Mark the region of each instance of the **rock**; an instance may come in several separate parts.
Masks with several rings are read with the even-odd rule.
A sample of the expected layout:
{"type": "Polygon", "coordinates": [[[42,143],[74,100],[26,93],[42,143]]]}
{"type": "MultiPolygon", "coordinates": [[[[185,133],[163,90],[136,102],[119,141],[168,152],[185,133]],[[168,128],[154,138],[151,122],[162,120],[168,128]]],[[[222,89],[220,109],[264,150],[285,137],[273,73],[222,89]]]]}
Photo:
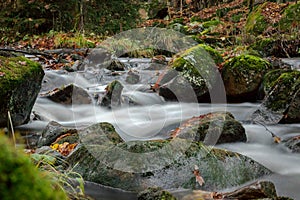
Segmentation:
{"type": "Polygon", "coordinates": [[[100,106],[105,107],[111,108],[114,107],[119,107],[121,104],[121,94],[123,89],[123,85],[118,81],[116,80],[112,82],[106,87],[106,92],[104,97],[103,97],[101,101],[100,106]]]}
{"type": "Polygon", "coordinates": [[[77,134],[77,130],[75,129],[69,129],[54,121],[52,121],[46,126],[45,130],[43,130],[42,134],[37,144],[38,147],[47,146],[51,145],[54,141],[55,142],[57,138],[63,135],[68,133],[71,134],[77,134]]]}
{"type": "Polygon", "coordinates": [[[129,71],[127,74],[126,79],[125,81],[130,84],[137,84],[140,80],[140,76],[138,74],[133,72],[134,71],[129,71]]]}
{"type": "Polygon", "coordinates": [[[153,188],[149,188],[139,193],[138,194],[137,196],[138,200],[171,200],[176,200],[176,199],[171,193],[160,188],[155,187],[153,188]]]}
{"type": "Polygon", "coordinates": [[[0,122],[0,127],[7,126],[8,122],[8,111],[10,112],[12,120],[14,127],[28,122],[29,120],[31,111],[41,87],[41,83],[44,75],[44,72],[41,65],[28,59],[24,57],[18,57],[6,58],[0,56],[0,122]]]}
{"type": "Polygon", "coordinates": [[[269,91],[262,104],[260,108],[253,113],[252,118],[255,121],[259,121],[265,124],[284,123],[289,123],[300,122],[300,112],[299,114],[300,106],[300,71],[289,71],[282,73],[276,73],[276,70],[274,73],[276,76],[269,75],[270,79],[269,81],[265,80],[268,84],[265,85],[266,89],[264,90],[269,91]],[[276,79],[275,81],[271,80],[276,79]],[[276,80],[277,75],[278,77],[276,80]]]}
{"type": "Polygon", "coordinates": [[[276,70],[271,70],[265,74],[264,78],[263,79],[263,87],[265,94],[268,94],[272,89],[275,85],[278,78],[284,73],[292,72],[292,70],[288,69],[274,69],[276,70]]]}
{"type": "Polygon", "coordinates": [[[108,67],[111,64],[112,60],[112,55],[107,49],[103,48],[94,48],[85,59],[83,64],[79,66],[79,70],[89,71],[89,70],[93,71],[108,67]]]}
{"type": "Polygon", "coordinates": [[[22,152],[16,150],[15,146],[12,145],[10,140],[1,134],[0,137],[0,156],[1,160],[0,169],[1,178],[0,185],[0,195],[2,200],[17,199],[59,199],[64,200],[68,199],[66,195],[60,185],[55,181],[56,179],[50,176],[45,176],[45,173],[43,173],[33,164],[28,155],[26,155],[22,152]]]}
{"type": "Polygon", "coordinates": [[[209,101],[208,93],[218,82],[218,72],[214,62],[210,57],[208,53],[212,52],[206,52],[203,45],[197,45],[175,56],[169,66],[166,72],[160,77],[156,83],[159,89],[159,95],[163,96],[167,100],[176,100],[186,102],[191,102],[195,100],[202,101],[209,101]]]}
{"type": "Polygon", "coordinates": [[[291,138],[290,138],[282,142],[286,145],[284,146],[286,146],[294,153],[300,153],[300,136],[296,136],[291,138]]]}
{"type": "Polygon", "coordinates": [[[245,132],[245,130],[241,123],[235,120],[233,114],[226,112],[213,112],[215,113],[210,113],[189,119],[178,128],[171,133],[171,137],[173,138],[177,137],[197,141],[201,141],[208,145],[212,145],[224,143],[239,142],[246,142],[247,138],[245,132]]]}
{"type": "Polygon", "coordinates": [[[233,191],[227,192],[211,192],[199,190],[193,191],[193,193],[185,196],[181,199],[186,200],[203,199],[203,200],[224,199],[266,199],[264,198],[271,199],[277,199],[277,196],[275,187],[273,183],[268,181],[258,181],[251,184],[237,189],[233,191]]]}
{"type": "Polygon", "coordinates": [[[166,64],[167,64],[167,60],[166,56],[162,55],[158,55],[153,57],[152,56],[151,63],[166,64]]]}
{"type": "Polygon", "coordinates": [[[205,183],[200,189],[215,191],[239,185],[271,173],[269,170],[253,160],[237,153],[206,146],[199,142],[193,142],[178,138],[171,140],[135,141],[123,142],[112,127],[105,129],[98,124],[88,128],[78,134],[81,136],[81,144],[68,156],[66,161],[70,164],[74,172],[80,173],[85,180],[94,182],[113,187],[131,191],[141,191],[151,187],[160,187],[164,189],[179,188],[185,188],[194,189],[200,187],[195,181],[195,176],[192,171],[195,165],[199,166],[200,171],[205,183]]]}
{"type": "Polygon", "coordinates": [[[258,57],[250,55],[242,55],[233,58],[225,63],[222,71],[222,75],[225,87],[228,100],[232,102],[253,101],[257,100],[258,92],[260,86],[263,80],[264,75],[270,67],[270,64],[266,61],[258,57]]]}
{"type": "Polygon", "coordinates": [[[47,93],[42,95],[42,96],[46,97],[51,100],[57,103],[68,105],[77,104],[90,104],[92,103],[92,99],[87,91],[80,87],[73,84],[70,84],[62,88],[57,88],[47,93]]]}
{"type": "Polygon", "coordinates": [[[113,59],[109,65],[109,66],[105,68],[112,71],[125,71],[125,64],[116,59],[113,59]]]}

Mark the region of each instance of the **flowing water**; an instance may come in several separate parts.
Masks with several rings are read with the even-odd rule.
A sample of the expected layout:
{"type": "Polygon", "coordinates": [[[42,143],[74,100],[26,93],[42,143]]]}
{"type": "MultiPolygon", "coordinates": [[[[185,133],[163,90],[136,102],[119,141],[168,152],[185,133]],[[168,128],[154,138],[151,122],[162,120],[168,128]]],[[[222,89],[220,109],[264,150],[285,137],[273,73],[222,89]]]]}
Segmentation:
{"type": "MultiPolygon", "coordinates": [[[[263,178],[271,180],[275,183],[278,194],[288,196],[296,199],[300,199],[300,155],[292,152],[282,144],[274,144],[271,134],[262,125],[252,124],[249,120],[251,115],[260,104],[256,103],[220,104],[174,103],[166,103],[161,97],[149,91],[149,86],[155,82],[157,76],[155,71],[142,70],[147,64],[148,60],[123,60],[129,68],[134,64],[135,68],[141,79],[140,84],[130,85],[124,82],[126,75],[123,71],[118,76],[110,76],[108,71],[70,73],[54,71],[46,71],[46,74],[41,92],[44,93],[56,87],[60,87],[69,83],[74,83],[79,86],[86,89],[92,96],[102,95],[105,90],[106,84],[115,79],[121,80],[124,84],[123,96],[124,102],[122,107],[109,110],[96,105],[97,98],[94,103],[90,105],[71,105],[67,106],[53,102],[43,97],[39,97],[36,102],[33,109],[34,113],[40,116],[42,120],[34,121],[22,127],[28,129],[37,129],[41,130],[46,126],[49,121],[56,121],[66,126],[74,127],[81,127],[100,122],[109,122],[113,124],[118,132],[124,140],[144,140],[158,138],[168,138],[167,134],[169,130],[173,129],[185,120],[194,116],[214,111],[228,111],[232,113],[236,119],[243,123],[248,139],[247,143],[238,143],[217,145],[218,147],[238,152],[252,158],[274,172],[272,176],[263,178]],[[132,100],[137,104],[133,105],[127,103],[126,99],[132,100]]],[[[87,193],[98,199],[116,199],[116,195],[121,199],[133,199],[133,194],[91,183],[87,183],[87,193]]],[[[300,124],[282,124],[269,126],[267,128],[283,139],[289,138],[296,135],[300,135],[300,124]]]]}

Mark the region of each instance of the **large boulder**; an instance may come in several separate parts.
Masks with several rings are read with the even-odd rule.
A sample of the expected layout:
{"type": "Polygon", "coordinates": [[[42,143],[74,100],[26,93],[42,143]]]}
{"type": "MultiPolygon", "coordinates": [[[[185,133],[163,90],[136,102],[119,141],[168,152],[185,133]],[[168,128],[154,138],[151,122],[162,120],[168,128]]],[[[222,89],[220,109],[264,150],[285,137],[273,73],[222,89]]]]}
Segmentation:
{"type": "Polygon", "coordinates": [[[268,93],[262,104],[259,109],[255,111],[252,117],[254,121],[259,121],[265,123],[289,123],[300,122],[300,71],[289,71],[282,73],[276,71],[271,74],[267,74],[270,80],[265,80],[265,89],[268,93]]]}
{"type": "Polygon", "coordinates": [[[15,126],[23,124],[29,121],[30,114],[38,94],[41,87],[41,83],[44,75],[44,72],[41,65],[28,59],[24,57],[18,57],[6,58],[0,56],[0,122],[0,126],[6,126],[8,123],[8,110],[11,114],[12,121],[15,126]]]}
{"type": "Polygon", "coordinates": [[[214,86],[218,84],[218,70],[216,66],[216,62],[218,64],[222,62],[222,58],[218,52],[210,47],[200,44],[189,49],[174,56],[173,60],[170,62],[166,72],[161,75],[156,84],[159,89],[159,95],[163,96],[167,100],[174,100],[188,102],[195,101],[209,101],[209,92],[214,86]]]}
{"type": "Polygon", "coordinates": [[[196,141],[201,141],[207,144],[211,145],[224,143],[237,142],[246,142],[247,138],[245,132],[245,130],[241,123],[235,120],[233,114],[226,112],[217,112],[213,113],[210,113],[189,119],[178,128],[172,131],[171,135],[173,138],[177,137],[186,139],[190,139],[196,141]]]}
{"type": "Polygon", "coordinates": [[[165,189],[178,188],[182,187],[191,189],[198,188],[193,171],[196,164],[199,168],[202,176],[206,183],[200,189],[211,190],[218,190],[239,185],[270,173],[266,168],[253,160],[237,153],[206,146],[199,142],[194,142],[179,138],[169,140],[135,141],[124,142],[116,136],[114,128],[105,128],[94,125],[79,133],[81,140],[81,144],[77,147],[73,153],[68,156],[67,161],[74,171],[82,175],[85,180],[96,182],[105,185],[132,191],[141,191],[149,187],[160,187],[165,189]]]}
{"type": "Polygon", "coordinates": [[[268,69],[270,69],[270,63],[258,57],[250,55],[240,55],[230,60],[225,63],[222,69],[222,75],[227,96],[229,101],[253,101],[257,100],[259,88],[263,80],[263,78],[268,69]]]}

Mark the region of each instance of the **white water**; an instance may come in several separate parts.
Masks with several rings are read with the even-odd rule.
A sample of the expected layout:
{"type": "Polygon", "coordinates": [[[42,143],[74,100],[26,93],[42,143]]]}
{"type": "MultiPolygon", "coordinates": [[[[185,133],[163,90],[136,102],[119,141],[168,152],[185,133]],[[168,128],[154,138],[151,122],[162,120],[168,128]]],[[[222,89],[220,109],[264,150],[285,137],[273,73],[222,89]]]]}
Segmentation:
{"type": "MultiPolygon", "coordinates": [[[[248,120],[252,113],[260,105],[251,103],[231,104],[226,105],[224,104],[212,105],[210,104],[166,103],[158,96],[152,93],[142,92],[148,87],[145,83],[133,86],[125,85],[123,96],[132,97],[140,106],[131,106],[125,105],[120,108],[109,110],[93,105],[79,105],[67,106],[55,103],[44,98],[39,98],[34,106],[33,111],[43,117],[43,121],[35,121],[24,126],[27,128],[36,128],[41,129],[46,126],[49,121],[56,121],[66,126],[80,127],[90,125],[99,122],[109,122],[113,124],[118,132],[124,140],[142,140],[169,137],[166,134],[169,130],[174,128],[189,118],[214,111],[228,111],[232,113],[236,119],[242,122],[246,130],[248,140],[247,143],[236,143],[219,145],[219,147],[235,151],[250,157],[273,171],[275,174],[268,178],[275,183],[279,195],[286,195],[296,199],[300,199],[300,192],[297,191],[300,186],[300,154],[291,153],[283,144],[274,144],[272,137],[266,129],[260,125],[250,124],[248,120]]],[[[74,83],[84,88],[88,89],[91,94],[94,92],[103,92],[106,84],[111,78],[107,78],[105,84],[99,85],[95,84],[94,80],[84,78],[83,74],[79,75],[70,73],[62,74],[50,71],[46,73],[46,82],[43,86],[43,92],[55,87],[60,87],[69,83],[74,83]]],[[[283,139],[291,137],[296,135],[300,135],[300,124],[290,124],[288,125],[281,125],[267,126],[270,130],[283,139]]],[[[125,77],[116,77],[122,80],[125,77]]],[[[148,76],[147,81],[152,80],[148,76]]]]}

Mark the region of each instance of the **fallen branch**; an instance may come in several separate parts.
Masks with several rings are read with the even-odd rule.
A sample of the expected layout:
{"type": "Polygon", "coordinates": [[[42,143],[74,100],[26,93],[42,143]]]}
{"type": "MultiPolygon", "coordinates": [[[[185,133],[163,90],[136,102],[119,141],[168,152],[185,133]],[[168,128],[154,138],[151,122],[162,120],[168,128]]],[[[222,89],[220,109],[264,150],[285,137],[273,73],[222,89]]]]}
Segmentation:
{"type": "Polygon", "coordinates": [[[14,52],[19,53],[31,55],[40,55],[45,57],[49,59],[54,59],[52,55],[42,52],[35,50],[31,49],[33,50],[22,50],[7,48],[0,48],[0,51],[14,52]]]}

